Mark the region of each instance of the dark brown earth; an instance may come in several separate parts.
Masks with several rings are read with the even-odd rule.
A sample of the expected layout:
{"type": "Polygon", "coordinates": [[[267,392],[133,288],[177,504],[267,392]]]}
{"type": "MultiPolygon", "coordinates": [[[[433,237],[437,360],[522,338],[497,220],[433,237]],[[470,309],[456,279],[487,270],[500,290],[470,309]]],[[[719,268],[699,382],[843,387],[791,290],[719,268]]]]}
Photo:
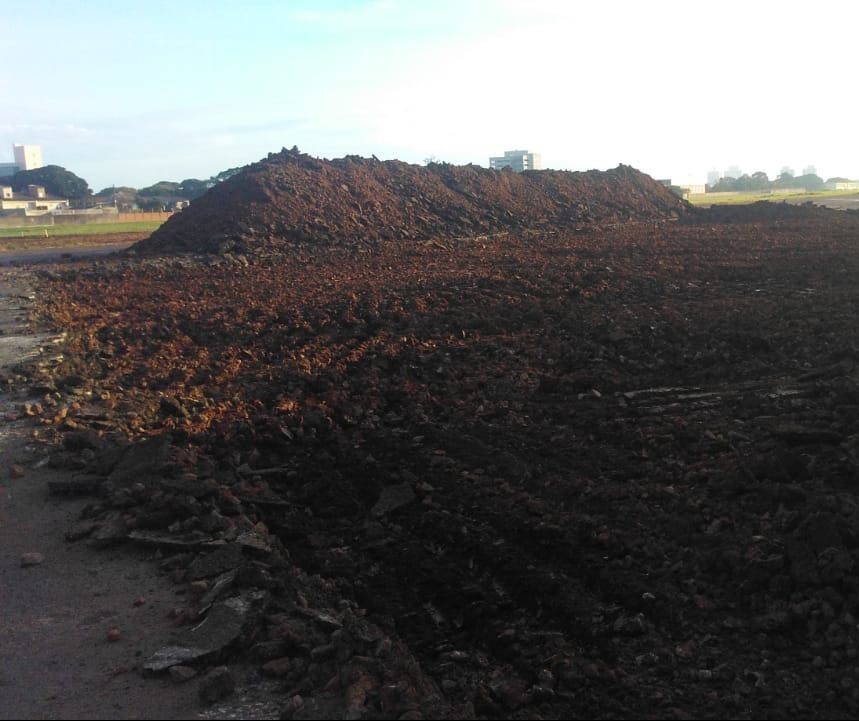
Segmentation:
{"type": "Polygon", "coordinates": [[[43,273],[40,286],[42,319],[69,332],[64,368],[29,382],[52,386],[64,401],[37,414],[58,445],[53,462],[83,473],[67,492],[96,489],[91,540],[162,548],[164,572],[187,590],[188,644],[217,642],[190,629],[202,618],[235,630],[195,665],[251,661],[280,683],[285,716],[553,718],[622,717],[854,718],[859,710],[859,531],[857,444],[859,437],[859,331],[856,325],[859,215],[810,209],[784,212],[763,206],[671,222],[656,220],[569,232],[358,244],[283,243],[283,253],[119,260],[43,273]]]}
{"type": "Polygon", "coordinates": [[[499,172],[479,167],[432,163],[425,167],[353,156],[328,161],[311,157],[294,149],[272,154],[212,189],[181,213],[175,214],[148,239],[135,246],[138,253],[187,252],[257,252],[288,247],[295,242],[336,242],[371,246],[386,239],[438,239],[537,230],[555,232],[586,225],[678,217],[690,211],[687,204],[650,177],[626,165],[607,171],[570,172],[558,171],[499,172]]]}

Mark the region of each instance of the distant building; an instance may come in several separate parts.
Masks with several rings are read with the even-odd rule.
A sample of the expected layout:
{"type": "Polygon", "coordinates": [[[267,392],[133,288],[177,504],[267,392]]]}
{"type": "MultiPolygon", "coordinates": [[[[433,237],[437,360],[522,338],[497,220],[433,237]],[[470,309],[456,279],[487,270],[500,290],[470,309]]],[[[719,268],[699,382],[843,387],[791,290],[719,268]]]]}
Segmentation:
{"type": "Polygon", "coordinates": [[[825,190],[859,190],[859,181],[853,181],[845,179],[830,179],[824,184],[825,190]]]}
{"type": "Polygon", "coordinates": [[[704,194],[707,192],[706,185],[702,184],[681,184],[677,186],[682,189],[685,194],[689,195],[704,194]]]}
{"type": "Polygon", "coordinates": [[[723,176],[721,172],[715,169],[713,169],[708,172],[707,177],[707,185],[713,186],[716,185],[723,176]]]}
{"type": "Polygon", "coordinates": [[[13,145],[13,162],[4,162],[0,163],[0,177],[8,177],[16,174],[17,172],[25,170],[31,170],[44,167],[42,156],[41,146],[33,145],[13,145]]]}
{"type": "Polygon", "coordinates": [[[44,187],[36,185],[29,185],[26,193],[15,193],[11,186],[0,186],[0,213],[22,215],[43,215],[53,211],[69,209],[69,203],[67,199],[51,197],[47,195],[44,187]]]}
{"type": "Polygon", "coordinates": [[[741,169],[737,166],[731,166],[724,172],[723,177],[727,178],[736,179],[740,178],[743,174],[741,169]]]}
{"type": "Polygon", "coordinates": [[[35,145],[13,145],[13,153],[14,161],[20,170],[33,170],[44,166],[42,155],[41,146],[35,145]]]}
{"type": "Polygon", "coordinates": [[[511,151],[505,151],[503,156],[489,158],[490,168],[497,170],[508,167],[517,172],[528,170],[542,169],[542,164],[541,155],[527,150],[513,150],[511,151]]]}
{"type": "Polygon", "coordinates": [[[803,170],[803,175],[817,175],[816,166],[812,165],[807,165],[803,170]]]}

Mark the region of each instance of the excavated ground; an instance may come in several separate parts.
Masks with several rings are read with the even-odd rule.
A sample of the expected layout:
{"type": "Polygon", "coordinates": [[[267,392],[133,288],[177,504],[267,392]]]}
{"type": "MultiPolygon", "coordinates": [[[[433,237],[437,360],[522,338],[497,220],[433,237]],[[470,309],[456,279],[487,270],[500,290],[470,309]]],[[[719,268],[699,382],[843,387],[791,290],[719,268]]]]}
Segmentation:
{"type": "Polygon", "coordinates": [[[69,333],[66,367],[56,377],[31,379],[45,391],[41,434],[65,446],[53,460],[82,474],[57,492],[99,492],[79,536],[98,546],[129,540],[165,549],[164,570],[189,587],[188,622],[242,608],[238,631],[189,664],[251,657],[283,684],[284,716],[548,718],[628,717],[855,718],[859,710],[859,455],[858,215],[811,210],[786,216],[763,206],[698,222],[637,223],[605,230],[420,243],[393,240],[370,248],[296,244],[284,255],[115,260],[42,273],[41,317],[69,333]]]}

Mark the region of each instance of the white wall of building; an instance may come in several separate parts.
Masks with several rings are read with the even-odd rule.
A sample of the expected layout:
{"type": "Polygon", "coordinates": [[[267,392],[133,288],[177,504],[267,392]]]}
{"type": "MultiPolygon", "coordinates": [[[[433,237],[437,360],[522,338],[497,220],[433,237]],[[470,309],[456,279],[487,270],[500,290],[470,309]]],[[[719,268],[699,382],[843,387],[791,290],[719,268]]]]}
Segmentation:
{"type": "Polygon", "coordinates": [[[509,167],[518,172],[535,169],[542,169],[542,162],[541,155],[537,153],[533,153],[526,150],[515,150],[511,151],[505,151],[503,156],[490,157],[490,168],[497,169],[501,169],[505,167],[509,167]]]}
{"type": "Polygon", "coordinates": [[[43,167],[41,146],[35,145],[13,145],[13,151],[14,161],[21,170],[31,170],[43,167]]]}

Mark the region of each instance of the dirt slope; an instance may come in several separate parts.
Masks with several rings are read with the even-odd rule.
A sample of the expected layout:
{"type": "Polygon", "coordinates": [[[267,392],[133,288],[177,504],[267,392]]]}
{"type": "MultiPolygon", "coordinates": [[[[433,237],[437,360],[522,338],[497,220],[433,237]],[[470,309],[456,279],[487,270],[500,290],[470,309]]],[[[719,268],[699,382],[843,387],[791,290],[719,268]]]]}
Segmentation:
{"type": "Polygon", "coordinates": [[[674,217],[687,213],[688,206],[649,176],[623,164],[610,171],[571,172],[546,170],[521,173],[489,170],[471,165],[431,164],[425,167],[353,156],[328,161],[313,158],[294,149],[274,154],[214,188],[135,247],[142,253],[246,251],[276,247],[296,241],[374,242],[380,239],[419,239],[469,236],[526,229],[568,229],[586,223],[674,217]]]}

